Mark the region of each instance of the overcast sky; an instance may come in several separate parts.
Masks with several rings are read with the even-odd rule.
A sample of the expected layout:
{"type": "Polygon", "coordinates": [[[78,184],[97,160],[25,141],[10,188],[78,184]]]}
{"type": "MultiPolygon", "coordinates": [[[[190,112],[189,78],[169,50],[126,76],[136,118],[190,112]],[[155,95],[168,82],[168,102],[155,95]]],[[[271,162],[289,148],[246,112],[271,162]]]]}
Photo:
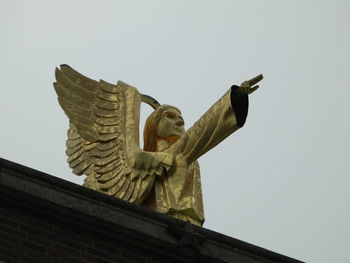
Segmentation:
{"type": "MultiPolygon", "coordinates": [[[[350,1],[266,1],[218,1],[150,1],[0,1],[0,100],[1,125],[0,134],[0,157],[19,163],[79,184],[83,178],[74,176],[66,163],[65,144],[68,120],[59,105],[52,85],[55,67],[65,63],[93,79],[101,79],[113,83],[121,80],[137,87],[140,92],[153,96],[162,103],[178,106],[183,111],[187,129],[218,99],[233,85],[261,73],[265,74],[260,89],[250,96],[250,107],[246,125],[200,159],[206,219],[204,227],[294,258],[313,263],[349,262],[350,254],[350,140],[349,104],[350,94],[349,80],[350,42],[350,1]]],[[[143,118],[152,111],[146,106],[142,113],[143,118]]]]}

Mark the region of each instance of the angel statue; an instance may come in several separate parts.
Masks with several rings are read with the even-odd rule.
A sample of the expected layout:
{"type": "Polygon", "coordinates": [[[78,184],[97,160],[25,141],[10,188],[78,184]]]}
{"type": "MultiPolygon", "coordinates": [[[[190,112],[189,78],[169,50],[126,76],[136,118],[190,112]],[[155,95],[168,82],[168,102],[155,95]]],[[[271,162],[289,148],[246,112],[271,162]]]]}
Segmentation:
{"type": "Polygon", "coordinates": [[[59,103],[68,117],[70,122],[66,146],[69,165],[75,175],[86,175],[84,186],[145,207],[178,219],[202,226],[204,218],[200,172],[197,159],[219,143],[232,133],[244,125],[247,116],[248,106],[248,95],[258,88],[255,84],[262,79],[262,74],[238,86],[234,85],[189,129],[185,131],[183,118],[180,110],[173,106],[160,104],[150,96],[140,94],[136,88],[120,81],[115,85],[102,80],[96,81],[82,75],[67,65],[62,65],[55,70],[56,80],[54,87],[57,94],[59,103]],[[141,101],[150,105],[155,109],[146,120],[144,131],[144,146],[143,151],[139,145],[139,129],[140,109],[141,101]]]}

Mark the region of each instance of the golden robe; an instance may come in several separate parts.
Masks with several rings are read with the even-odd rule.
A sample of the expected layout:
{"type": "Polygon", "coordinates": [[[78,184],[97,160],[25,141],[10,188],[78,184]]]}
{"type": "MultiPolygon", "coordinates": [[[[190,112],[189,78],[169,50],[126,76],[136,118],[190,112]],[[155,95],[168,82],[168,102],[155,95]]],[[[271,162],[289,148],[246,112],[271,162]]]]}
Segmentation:
{"type": "Polygon", "coordinates": [[[205,219],[204,214],[200,172],[198,163],[196,160],[239,128],[243,126],[247,115],[248,105],[248,96],[240,94],[237,86],[234,86],[220,99],[189,129],[170,147],[164,151],[173,154],[175,157],[174,165],[165,178],[157,177],[155,180],[154,186],[150,194],[143,204],[145,206],[164,214],[199,225],[203,224],[205,219]]]}

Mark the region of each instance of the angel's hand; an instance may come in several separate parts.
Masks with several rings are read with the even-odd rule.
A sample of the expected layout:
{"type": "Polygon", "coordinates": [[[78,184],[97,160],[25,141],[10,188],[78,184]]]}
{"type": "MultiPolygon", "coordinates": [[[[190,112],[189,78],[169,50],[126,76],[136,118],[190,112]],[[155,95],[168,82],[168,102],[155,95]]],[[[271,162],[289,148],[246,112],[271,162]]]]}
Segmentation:
{"type": "Polygon", "coordinates": [[[263,75],[261,74],[249,80],[242,82],[239,88],[241,93],[244,94],[250,94],[259,88],[259,85],[253,86],[263,79],[263,75]]]}
{"type": "Polygon", "coordinates": [[[139,151],[136,155],[136,157],[134,167],[138,169],[144,169],[148,170],[155,169],[157,174],[161,176],[165,176],[164,175],[163,171],[169,171],[169,170],[173,164],[174,160],[174,156],[172,154],[163,152],[151,152],[139,151]]]}

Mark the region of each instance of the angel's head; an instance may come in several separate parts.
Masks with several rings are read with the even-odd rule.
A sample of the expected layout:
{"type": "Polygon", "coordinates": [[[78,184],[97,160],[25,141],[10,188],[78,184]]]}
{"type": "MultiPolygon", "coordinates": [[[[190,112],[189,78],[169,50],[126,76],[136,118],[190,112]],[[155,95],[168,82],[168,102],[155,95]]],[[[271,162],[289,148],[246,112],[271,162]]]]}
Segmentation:
{"type": "Polygon", "coordinates": [[[157,141],[162,139],[168,141],[169,145],[175,142],[184,132],[184,122],[183,118],[179,109],[173,106],[167,105],[162,105],[155,110],[147,119],[145,124],[144,133],[144,151],[156,151],[157,141]]]}

